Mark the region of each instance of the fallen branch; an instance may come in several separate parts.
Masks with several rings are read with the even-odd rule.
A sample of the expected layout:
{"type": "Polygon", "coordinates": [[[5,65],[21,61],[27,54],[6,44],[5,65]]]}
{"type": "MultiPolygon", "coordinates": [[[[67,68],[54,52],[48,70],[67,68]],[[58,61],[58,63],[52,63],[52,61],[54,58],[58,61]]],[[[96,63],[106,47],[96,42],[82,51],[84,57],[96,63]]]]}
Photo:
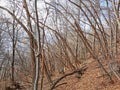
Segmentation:
{"type": "Polygon", "coordinates": [[[67,84],[67,82],[63,82],[65,83],[62,83],[54,87],[56,88],[62,85],[67,84]]]}
{"type": "Polygon", "coordinates": [[[87,68],[88,67],[84,66],[79,69],[75,70],[72,72],[68,73],[63,76],[62,76],[55,81],[50,89],[51,90],[53,90],[55,88],[56,84],[60,82],[60,81],[66,77],[74,74],[77,73],[81,75],[82,75],[87,68]]]}

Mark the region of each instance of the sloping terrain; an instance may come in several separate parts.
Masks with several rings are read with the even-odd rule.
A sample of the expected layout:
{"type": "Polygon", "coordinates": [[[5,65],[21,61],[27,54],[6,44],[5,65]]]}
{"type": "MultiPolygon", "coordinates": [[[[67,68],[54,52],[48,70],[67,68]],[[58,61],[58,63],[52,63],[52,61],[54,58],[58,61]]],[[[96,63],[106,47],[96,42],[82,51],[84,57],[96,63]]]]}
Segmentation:
{"type": "MultiPolygon", "coordinates": [[[[96,61],[92,59],[90,59],[86,64],[88,68],[87,69],[81,77],[79,78],[77,73],[74,74],[66,77],[62,79],[58,84],[57,82],[56,88],[55,86],[54,90],[120,90],[120,82],[113,74],[112,77],[114,81],[114,83],[111,83],[107,75],[105,75],[102,69],[101,69],[96,61]]],[[[50,87],[46,79],[44,81],[44,85],[43,90],[50,90],[50,87]]],[[[5,82],[1,82],[0,85],[0,90],[4,90],[4,88],[1,88],[7,86],[5,82]]],[[[55,75],[51,78],[54,80],[55,80],[63,75],[61,74],[62,75],[58,74],[56,75],[55,75]]],[[[24,90],[32,90],[30,89],[31,85],[29,86],[28,84],[27,89],[21,89],[24,90]]],[[[70,72],[71,71],[66,71],[66,73],[70,72]]],[[[24,85],[25,87],[26,82],[24,81],[25,84],[24,85]]],[[[107,63],[106,61],[106,64],[104,63],[105,66],[107,63]]]]}
{"type": "MultiPolygon", "coordinates": [[[[108,77],[109,76],[102,74],[104,73],[101,68],[98,67],[98,63],[94,60],[90,60],[89,64],[88,62],[87,64],[88,68],[80,79],[76,77],[78,76],[75,74],[67,77],[62,80],[57,84],[59,85],[60,83],[60,86],[57,87],[53,90],[120,90],[120,81],[118,81],[116,77],[113,75],[112,75],[114,82],[115,83],[111,83],[108,77]]],[[[47,87],[46,90],[48,90],[47,87]]]]}

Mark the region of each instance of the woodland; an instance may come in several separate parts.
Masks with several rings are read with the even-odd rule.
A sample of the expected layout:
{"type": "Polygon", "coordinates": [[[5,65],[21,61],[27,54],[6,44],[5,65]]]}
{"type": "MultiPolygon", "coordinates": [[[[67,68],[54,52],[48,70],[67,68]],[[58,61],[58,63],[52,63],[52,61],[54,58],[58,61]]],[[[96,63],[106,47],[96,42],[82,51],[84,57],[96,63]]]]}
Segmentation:
{"type": "Polygon", "coordinates": [[[0,90],[120,90],[120,0],[0,0],[0,90]]]}

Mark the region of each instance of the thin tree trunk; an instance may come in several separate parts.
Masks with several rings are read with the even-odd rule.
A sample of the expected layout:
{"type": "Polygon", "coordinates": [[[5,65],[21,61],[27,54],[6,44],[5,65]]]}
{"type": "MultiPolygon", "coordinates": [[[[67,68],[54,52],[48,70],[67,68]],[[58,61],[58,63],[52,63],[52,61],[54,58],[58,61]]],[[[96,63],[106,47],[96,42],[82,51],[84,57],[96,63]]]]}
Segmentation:
{"type": "MultiPolygon", "coordinates": [[[[15,78],[14,74],[15,75],[14,71],[14,67],[15,57],[15,19],[13,19],[13,33],[12,44],[13,48],[13,52],[12,56],[13,54],[12,59],[12,82],[14,85],[14,76],[15,78]]],[[[15,9],[14,11],[15,7],[14,6],[13,11],[13,13],[15,13],[15,9]]],[[[15,2],[14,0],[12,1],[15,2]]]]}
{"type": "Polygon", "coordinates": [[[36,51],[37,55],[36,54],[35,67],[35,73],[33,83],[33,90],[38,90],[38,85],[39,77],[40,67],[41,53],[41,42],[40,33],[39,24],[39,20],[37,8],[37,0],[35,0],[35,7],[36,19],[36,23],[37,27],[36,25],[37,29],[37,45],[38,47],[36,51]]]}

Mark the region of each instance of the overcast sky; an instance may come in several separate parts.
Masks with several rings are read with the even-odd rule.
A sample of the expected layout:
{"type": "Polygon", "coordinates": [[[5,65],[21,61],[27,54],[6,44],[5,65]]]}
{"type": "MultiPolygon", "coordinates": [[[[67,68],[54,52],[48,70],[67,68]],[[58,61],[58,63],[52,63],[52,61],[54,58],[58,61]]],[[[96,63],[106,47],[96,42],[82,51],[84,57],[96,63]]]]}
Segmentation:
{"type": "Polygon", "coordinates": [[[0,0],[0,6],[5,6],[7,4],[7,0],[0,0]]]}

